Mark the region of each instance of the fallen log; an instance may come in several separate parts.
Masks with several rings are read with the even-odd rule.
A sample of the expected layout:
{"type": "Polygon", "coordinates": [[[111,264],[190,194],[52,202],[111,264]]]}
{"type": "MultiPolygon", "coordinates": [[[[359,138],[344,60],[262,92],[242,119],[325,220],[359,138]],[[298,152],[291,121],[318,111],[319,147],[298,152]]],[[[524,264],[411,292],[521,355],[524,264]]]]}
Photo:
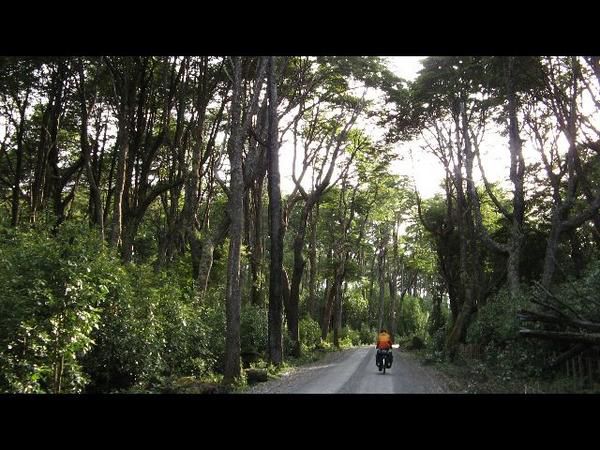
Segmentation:
{"type": "Polygon", "coordinates": [[[564,316],[559,317],[554,315],[541,313],[527,310],[520,310],[517,315],[520,320],[524,321],[539,322],[559,324],[565,326],[571,326],[585,329],[587,330],[600,332],[600,323],[583,320],[569,318],[564,316]]]}
{"type": "Polygon", "coordinates": [[[584,343],[596,345],[600,345],[600,333],[588,333],[566,332],[561,332],[541,330],[520,329],[519,334],[524,337],[531,337],[549,340],[584,343]]]}

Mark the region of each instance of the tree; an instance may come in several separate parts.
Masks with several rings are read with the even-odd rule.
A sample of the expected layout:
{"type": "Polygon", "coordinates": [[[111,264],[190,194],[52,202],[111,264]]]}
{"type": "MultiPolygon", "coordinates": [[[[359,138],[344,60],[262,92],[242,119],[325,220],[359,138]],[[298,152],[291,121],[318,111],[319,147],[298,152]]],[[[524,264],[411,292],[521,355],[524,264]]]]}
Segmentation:
{"type": "Polygon", "coordinates": [[[230,239],[227,275],[226,303],[227,321],[226,348],[225,381],[230,383],[240,375],[240,343],[239,328],[241,299],[240,284],[240,259],[243,219],[239,212],[243,206],[243,181],[242,166],[241,125],[240,121],[241,111],[241,57],[232,57],[232,67],[233,75],[230,134],[228,149],[231,170],[230,193],[229,197],[230,239]]]}
{"type": "Polygon", "coordinates": [[[269,210],[270,240],[271,244],[270,249],[269,313],[269,360],[275,364],[281,364],[283,352],[282,344],[282,313],[283,249],[282,216],[279,165],[279,151],[277,107],[277,88],[275,74],[276,57],[270,57],[268,69],[269,124],[268,145],[268,159],[269,163],[268,176],[269,210]]]}

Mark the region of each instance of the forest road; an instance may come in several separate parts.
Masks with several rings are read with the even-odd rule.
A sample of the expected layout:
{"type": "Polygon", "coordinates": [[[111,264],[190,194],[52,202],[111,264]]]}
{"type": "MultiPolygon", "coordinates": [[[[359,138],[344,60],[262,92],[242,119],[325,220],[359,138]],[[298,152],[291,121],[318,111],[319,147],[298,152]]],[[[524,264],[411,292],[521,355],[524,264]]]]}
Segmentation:
{"type": "Polygon", "coordinates": [[[244,393],[257,394],[295,394],[332,394],[336,393],[347,394],[358,394],[443,393],[450,392],[444,379],[445,377],[431,367],[425,366],[418,362],[414,356],[395,347],[393,351],[394,357],[393,366],[384,373],[380,372],[375,364],[375,346],[362,346],[328,354],[319,361],[296,368],[285,374],[278,379],[258,384],[249,389],[244,393]]]}

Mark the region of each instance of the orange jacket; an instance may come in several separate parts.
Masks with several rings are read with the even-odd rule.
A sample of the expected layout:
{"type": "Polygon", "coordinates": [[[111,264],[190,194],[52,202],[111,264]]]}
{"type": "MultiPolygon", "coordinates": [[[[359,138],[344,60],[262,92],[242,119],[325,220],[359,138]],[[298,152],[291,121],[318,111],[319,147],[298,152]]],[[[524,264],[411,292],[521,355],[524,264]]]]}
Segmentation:
{"type": "Polygon", "coordinates": [[[378,336],[376,346],[377,349],[390,349],[392,346],[392,340],[389,334],[385,333],[380,333],[378,336]]]}

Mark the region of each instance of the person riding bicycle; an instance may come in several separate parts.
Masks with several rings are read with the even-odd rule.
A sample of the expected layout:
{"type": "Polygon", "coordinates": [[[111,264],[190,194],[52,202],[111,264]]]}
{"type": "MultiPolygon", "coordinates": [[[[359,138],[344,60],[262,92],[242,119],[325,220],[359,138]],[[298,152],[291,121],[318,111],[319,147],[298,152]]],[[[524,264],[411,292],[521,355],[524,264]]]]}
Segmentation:
{"type": "MultiPolygon", "coordinates": [[[[391,336],[385,328],[382,328],[379,333],[377,338],[376,347],[377,351],[376,358],[376,363],[379,367],[381,356],[381,350],[391,350],[393,343],[391,336]]],[[[389,364],[390,368],[393,361],[393,356],[392,351],[388,352],[389,364]]]]}

